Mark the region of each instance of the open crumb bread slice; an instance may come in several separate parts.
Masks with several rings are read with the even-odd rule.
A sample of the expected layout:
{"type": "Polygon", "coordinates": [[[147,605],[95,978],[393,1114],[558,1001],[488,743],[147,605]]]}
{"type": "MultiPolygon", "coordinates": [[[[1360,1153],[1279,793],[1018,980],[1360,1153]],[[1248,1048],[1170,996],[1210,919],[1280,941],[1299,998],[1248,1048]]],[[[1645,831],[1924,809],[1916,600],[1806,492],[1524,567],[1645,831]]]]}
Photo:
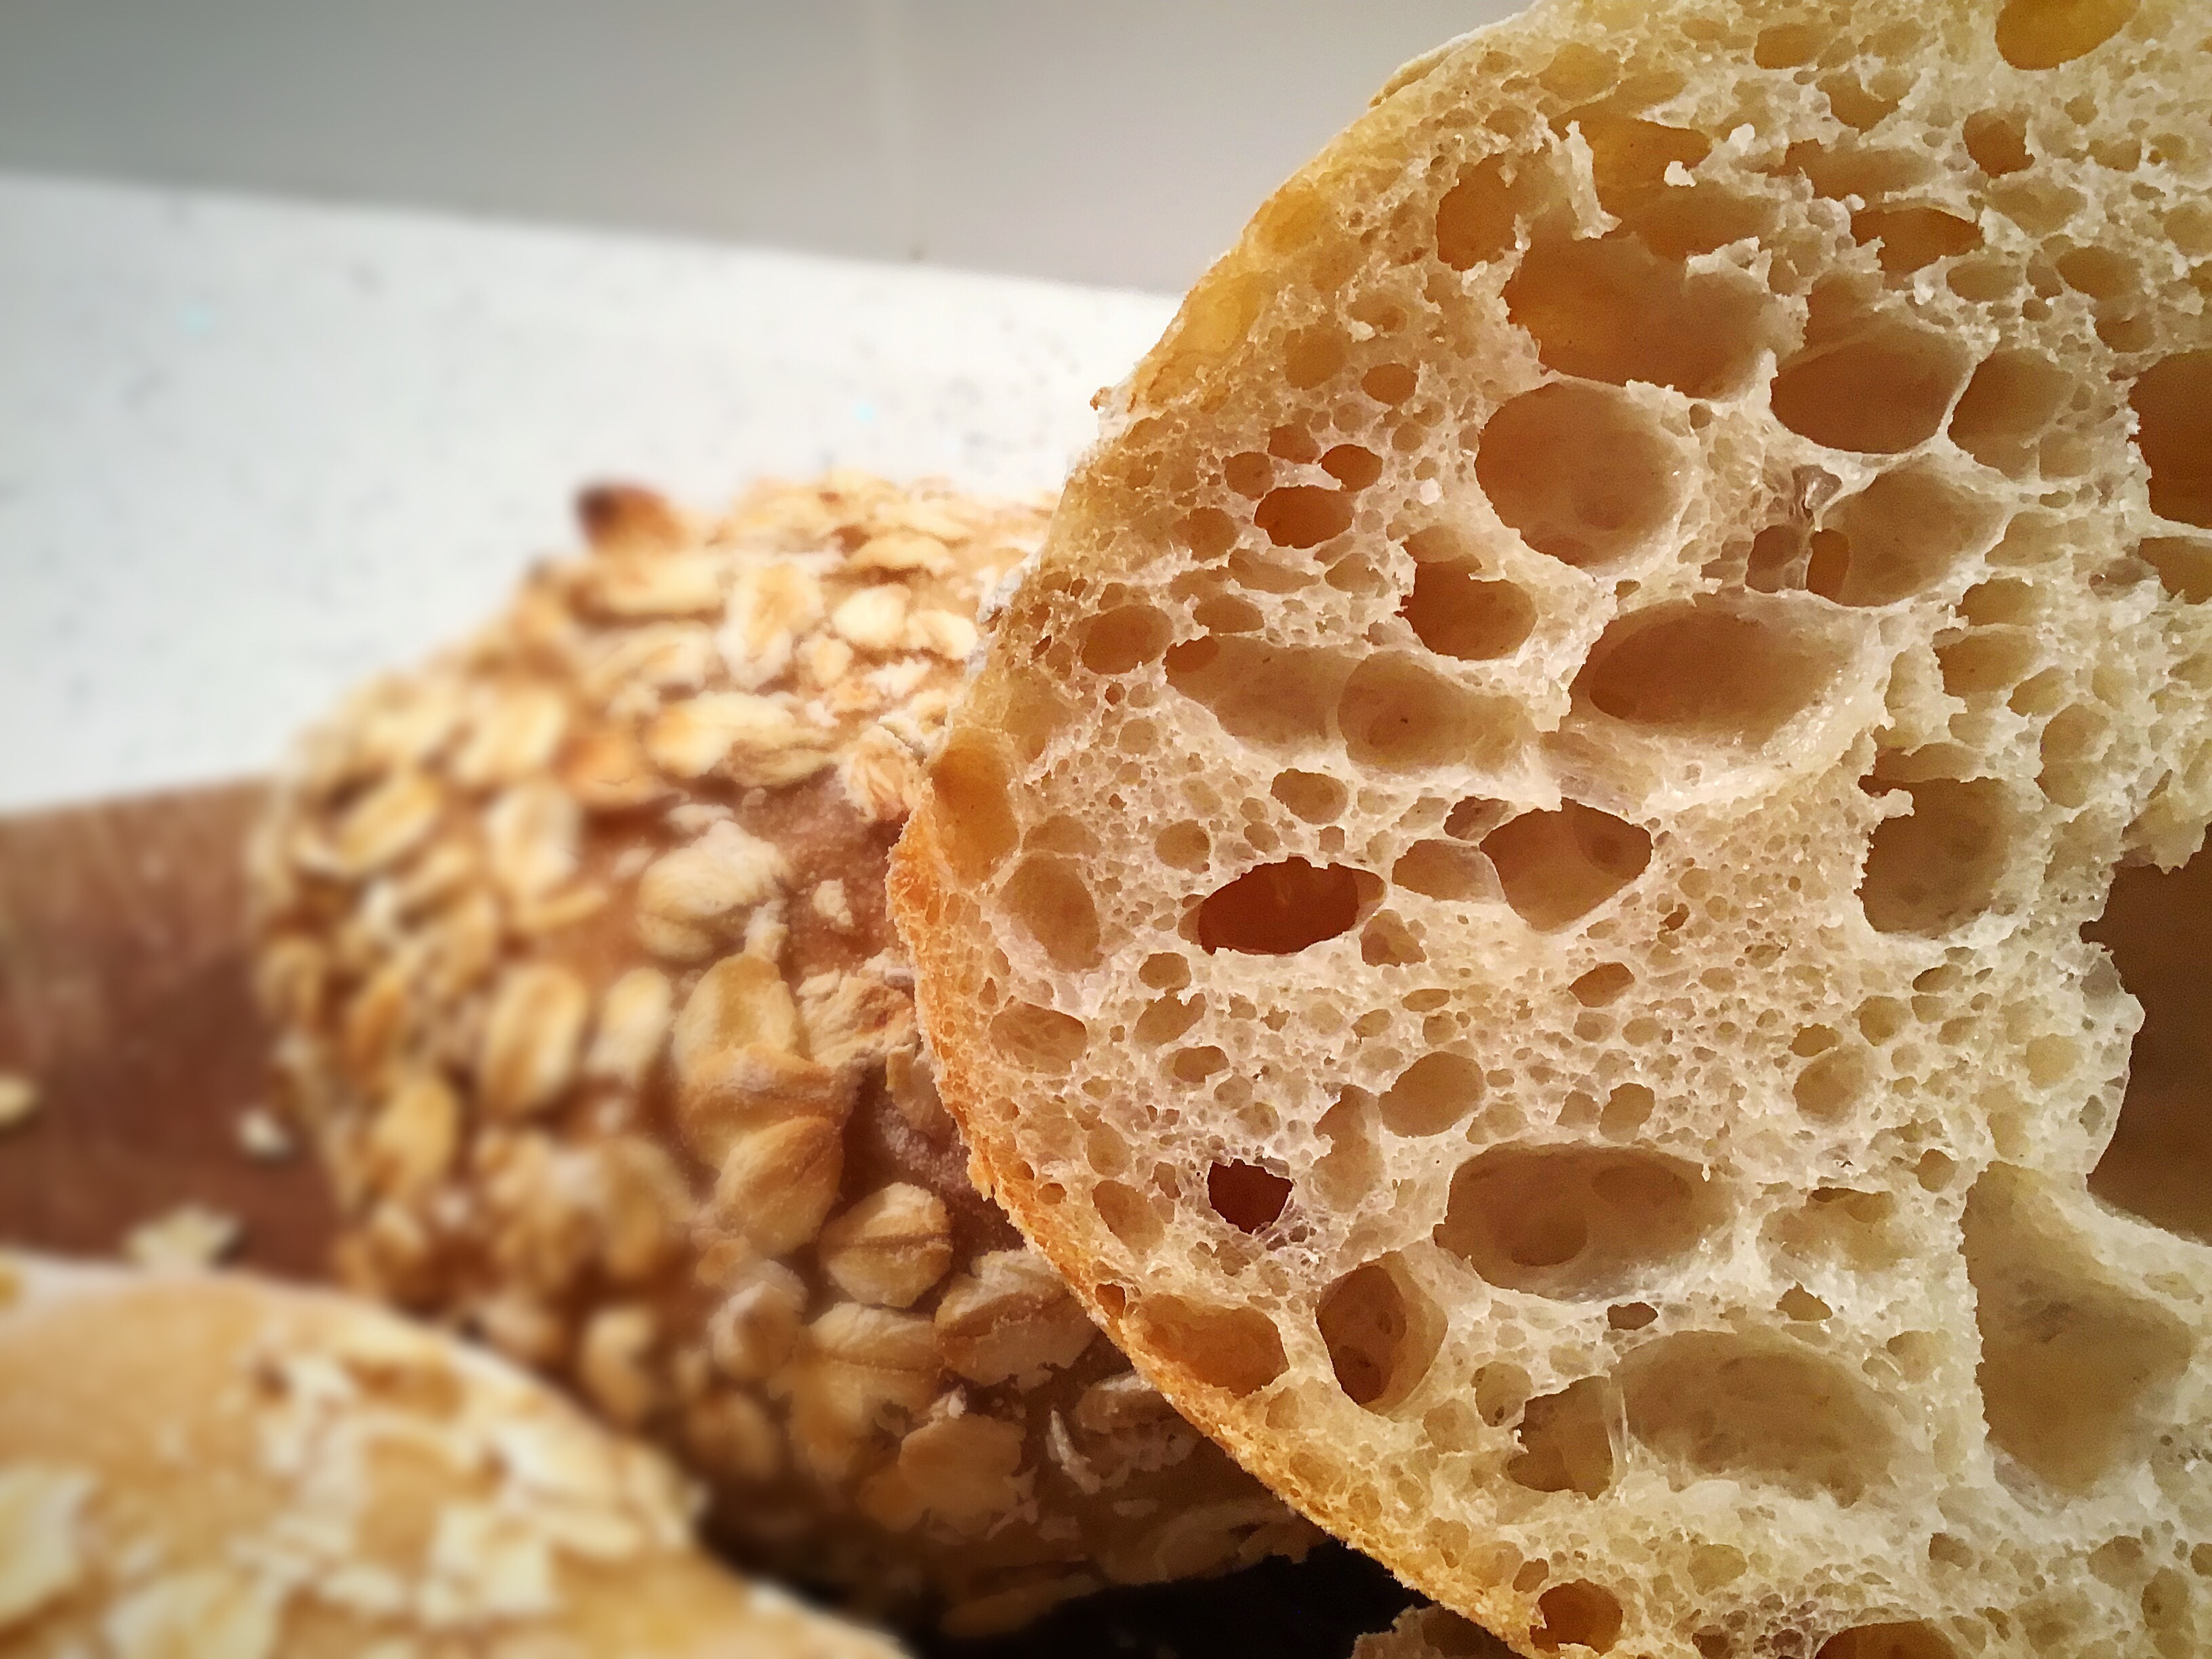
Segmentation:
{"type": "Polygon", "coordinates": [[[348,1656],[629,1655],[637,1659],[896,1659],[890,1642],[738,1578],[696,1547],[690,1490],[658,1454],[592,1422],[549,1388],[487,1353],[348,1298],[237,1275],[131,1272],[0,1253],[0,1650],[15,1658],[340,1659],[348,1656]]]}
{"type": "Polygon", "coordinates": [[[1360,120],[1266,204],[1125,386],[992,635],[893,866],[945,1096],[997,1195],[1169,1397],[1308,1513],[1527,1652],[1579,1648],[1679,1658],[1847,1652],[2185,1654],[2212,1642],[2212,1153],[2200,939],[2211,917],[2212,689],[2212,8],[2156,0],[1814,6],[1552,1],[1410,65],[1360,120]]]}

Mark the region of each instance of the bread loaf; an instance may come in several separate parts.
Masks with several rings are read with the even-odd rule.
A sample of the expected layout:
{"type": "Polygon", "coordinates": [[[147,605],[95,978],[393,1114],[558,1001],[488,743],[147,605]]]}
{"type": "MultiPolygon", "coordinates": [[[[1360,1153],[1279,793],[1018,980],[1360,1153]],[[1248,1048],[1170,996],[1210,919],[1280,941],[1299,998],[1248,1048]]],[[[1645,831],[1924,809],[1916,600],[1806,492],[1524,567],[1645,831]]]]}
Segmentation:
{"type": "Polygon", "coordinates": [[[2212,1139],[2202,953],[2212,866],[2198,852],[2212,805],[2212,12],[2197,0],[1867,0],[1855,5],[1543,0],[1407,68],[1363,117],[1268,202],[1117,394],[956,713],[892,876],[944,1091],[1000,1200],[1167,1395],[1307,1513],[1520,1649],[1638,1656],[2193,1654],[2212,1644],[2212,1139]]]}
{"type": "Polygon", "coordinates": [[[241,1277],[136,1274],[0,1254],[0,1650],[19,1659],[99,1654],[118,1659],[458,1659],[462,1654],[512,1659],[894,1659],[890,1643],[741,1582],[691,1543],[690,1492],[660,1457],[594,1425],[551,1390],[483,1352],[344,1298],[241,1277]]]}
{"type": "Polygon", "coordinates": [[[763,487],[726,516],[696,522],[643,492],[600,490],[582,502],[594,552],[535,571],[503,617],[433,665],[372,685],[310,738],[280,786],[257,854],[260,974],[294,1111],[312,1127],[348,1216],[341,1265],[351,1284],[466,1329],[574,1383],[605,1416],[665,1443],[710,1484],[714,1531],[744,1557],[907,1616],[936,1606],[954,1631],[1001,1628],[1098,1584],[1181,1577],[1305,1545],[1312,1531],[1164,1407],[965,1176],[966,1157],[917,1051],[908,970],[885,917],[884,866],[966,654],[979,598],[1042,532],[1041,509],[839,475],[816,485],[763,487]]]}

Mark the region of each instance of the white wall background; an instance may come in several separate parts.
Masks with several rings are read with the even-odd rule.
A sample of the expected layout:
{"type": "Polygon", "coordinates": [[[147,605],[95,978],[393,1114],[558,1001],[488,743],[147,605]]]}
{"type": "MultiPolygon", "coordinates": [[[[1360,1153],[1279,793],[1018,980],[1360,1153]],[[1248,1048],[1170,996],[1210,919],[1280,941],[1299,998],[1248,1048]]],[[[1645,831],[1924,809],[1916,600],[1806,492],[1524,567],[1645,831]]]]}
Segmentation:
{"type": "Polygon", "coordinates": [[[0,0],[0,167],[704,235],[821,252],[1179,292],[1222,249],[1263,196],[1356,112],[1395,65],[1446,39],[1518,8],[1515,0],[0,0]]]}

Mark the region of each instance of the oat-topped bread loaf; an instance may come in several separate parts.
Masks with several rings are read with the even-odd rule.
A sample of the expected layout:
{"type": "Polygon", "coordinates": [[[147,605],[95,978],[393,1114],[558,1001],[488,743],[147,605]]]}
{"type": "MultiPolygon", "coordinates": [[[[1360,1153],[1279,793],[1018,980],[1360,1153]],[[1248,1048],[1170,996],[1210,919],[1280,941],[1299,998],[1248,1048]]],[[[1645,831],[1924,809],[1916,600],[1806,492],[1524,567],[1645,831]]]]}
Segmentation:
{"type": "Polygon", "coordinates": [[[2212,1146],[2200,942],[2212,922],[2212,868],[2188,867],[2212,811],[2212,7],[2170,0],[1540,4],[1419,62],[1267,204],[1117,395],[957,712],[892,875],[942,1088],[1000,1199],[1167,1395],[1307,1512],[1519,1648],[1722,1659],[1814,1652],[1849,1628],[1907,1625],[1910,1655],[2190,1654],[2212,1643],[2212,1146]]]}
{"type": "Polygon", "coordinates": [[[238,1276],[146,1275],[0,1254],[0,1651],[20,1659],[894,1659],[890,1643],[737,1579],[693,1546],[686,1487],[658,1455],[590,1421],[566,1400],[483,1352],[349,1299],[238,1276]]]}
{"type": "Polygon", "coordinates": [[[294,1109],[313,1128],[349,1218],[341,1267],[353,1284],[468,1329],[575,1384],[605,1413],[672,1445],[711,1485],[714,1528],[746,1557],[908,1613],[935,1602],[956,1631],[1000,1628],[1086,1589],[1209,1571],[1306,1542],[1311,1531],[1165,1407],[966,1176],[966,1155],[917,1053],[908,973],[885,916],[884,864],[969,647],[979,597],[1042,533],[1042,509],[836,474],[817,485],[763,487],[721,518],[693,522],[640,491],[599,491],[581,502],[593,552],[535,572],[505,616],[428,668],[371,685],[308,739],[282,782],[257,854],[262,981],[294,1109]]]}

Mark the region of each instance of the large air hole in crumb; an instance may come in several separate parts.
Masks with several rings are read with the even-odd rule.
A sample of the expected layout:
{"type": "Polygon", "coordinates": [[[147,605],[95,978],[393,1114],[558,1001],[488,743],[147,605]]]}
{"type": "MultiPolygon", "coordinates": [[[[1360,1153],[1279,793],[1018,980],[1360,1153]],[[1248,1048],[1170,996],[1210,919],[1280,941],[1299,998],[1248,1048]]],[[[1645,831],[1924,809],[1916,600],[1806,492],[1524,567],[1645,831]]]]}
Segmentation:
{"type": "Polygon", "coordinates": [[[982,879],[1016,846],[1019,833],[1010,800],[1011,775],[996,745],[987,738],[963,732],[950,738],[930,772],[934,806],[929,823],[935,842],[957,874],[971,883],[982,879]]]}
{"type": "Polygon", "coordinates": [[[1853,1048],[1837,1048],[1815,1056],[1799,1073],[1791,1088],[1799,1111],[1816,1121],[1832,1123],[1847,1117],[1872,1087],[1875,1079],[1871,1059],[1862,1050],[1853,1048]]]}
{"type": "Polygon", "coordinates": [[[1510,807],[1503,802],[1473,795],[1456,801],[1447,814],[1443,826],[1445,835],[1458,840],[1478,842],[1510,815],[1510,807]]]}
{"type": "Polygon", "coordinates": [[[1350,527],[1355,504],[1351,492],[1304,484],[1273,489],[1260,501],[1255,511],[1255,523],[1275,545],[1299,549],[1312,549],[1341,534],[1350,527]]]}
{"type": "Polygon", "coordinates": [[[1852,235],[1862,243],[1879,242],[1878,258],[1886,276],[1906,276],[1942,258],[1970,252],[1982,246],[1982,234],[1972,222],[1929,206],[1862,209],[1852,215],[1852,235]]]}
{"type": "Polygon", "coordinates": [[[1847,1504],[1887,1479],[1893,1453],[1893,1432],[1864,1384],[1836,1363],[1786,1340],[1715,1332],[1692,1332],[1659,1338],[1630,1353],[1618,1372],[1630,1433],[1687,1480],[1709,1475],[1768,1481],[1803,1492],[1825,1492],[1847,1504]]]}
{"type": "Polygon", "coordinates": [[[1989,910],[1996,897],[2008,864],[2016,817],[2004,784],[1996,780],[1935,780],[1904,786],[1913,803],[1911,815],[1887,818],[1875,827],[1858,893],[1869,923],[1878,932],[1938,936],[1953,931],[1989,910]]]}
{"type": "Polygon", "coordinates": [[[2139,376],[2129,397],[2141,423],[2135,439],[2150,473],[2149,495],[2152,510],[2166,520],[2212,528],[2212,350],[2198,350],[2169,357],[2139,376]]]}
{"type": "Polygon", "coordinates": [[[1634,1135],[1648,1120],[1656,1105],[1656,1093],[1646,1085],[1630,1083],[1616,1085],[1609,1093],[1600,1117],[1600,1132],[1610,1139],[1626,1139],[1634,1135]]]}
{"type": "Polygon", "coordinates": [[[2124,988],[2142,1003],[2144,1022],[2133,1041],[2124,1103],[2111,1142],[2089,1178],[2089,1190],[2102,1200],[2175,1233],[2212,1243],[2212,973],[2206,970],[2204,939],[2212,925],[2212,854],[2203,850],[2171,873],[2146,865],[2122,868],[2113,881],[2104,913],[2082,935],[2108,948],[2124,988]]]}
{"type": "Polygon", "coordinates": [[[1172,867],[1190,871],[1204,870],[1210,859],[1210,840],[1204,828],[1194,820],[1182,820],[1164,827],[1154,838],[1155,854],[1172,867]]]}
{"type": "Polygon", "coordinates": [[[1616,620],[1601,636],[1573,685],[1576,701],[1617,720],[1652,731],[1751,745],[1762,744],[1826,691],[1845,656],[1839,641],[1808,631],[1742,599],[1732,603],[1704,599],[1655,605],[1616,620]]]}
{"type": "Polygon", "coordinates": [[[2032,1474],[2064,1492],[2083,1492],[2142,1452],[2165,1421],[2166,1394],[2189,1364],[2192,1344],[2185,1325],[2124,1287],[2095,1260],[2036,1176],[1997,1164],[1976,1182],[1965,1208],[1963,1245],[1983,1350],[1978,1373],[1990,1442],[2032,1474]]]}
{"type": "Polygon", "coordinates": [[[1248,954],[1288,955],[1352,930],[1382,891],[1382,881],[1370,872],[1337,865],[1316,866],[1300,857],[1252,868],[1207,896],[1198,908],[1196,940],[1209,953],[1223,950],[1248,954]]]}
{"type": "Polygon", "coordinates": [[[1506,1463],[1506,1476],[1518,1485],[1539,1492],[1573,1491],[1587,1497],[1597,1497],[1611,1485],[1613,1473],[1613,1451],[1607,1424],[1608,1391],[1603,1378],[1586,1377],[1557,1393],[1528,1400],[1516,1435],[1523,1450],[1506,1463]]]}
{"type": "Polygon", "coordinates": [[[1313,1186],[1322,1201],[1338,1210],[1348,1209],[1376,1188],[1382,1176],[1382,1158],[1373,1121],[1372,1098],[1363,1091],[1348,1088],[1321,1118],[1316,1127],[1330,1149],[1314,1164],[1313,1186]]]}
{"type": "Polygon", "coordinates": [[[1733,243],[1766,235],[1774,228],[1777,216],[1772,203],[1759,197],[1741,195],[1716,183],[1701,182],[1686,186],[1664,185],[1644,193],[1623,216],[1642,240],[1662,258],[1678,260],[1715,251],[1733,243]]]}
{"type": "Polygon", "coordinates": [[[1840,120],[1861,132],[1871,131],[1896,109],[1912,83],[1909,72],[1893,68],[1876,72],[1871,85],[1854,75],[1840,72],[1822,76],[1816,84],[1828,100],[1832,112],[1840,120]]]}
{"type": "Polygon", "coordinates": [[[1509,904],[1530,926],[1544,932],[1562,928],[1586,915],[1639,876],[1650,862],[1651,842],[1647,830],[1578,802],[1567,801],[1558,811],[1525,812],[1492,831],[1480,845],[1494,869],[1509,904]]]}
{"type": "Polygon", "coordinates": [[[1726,1207],[1722,1194],[1694,1165],[1659,1153],[1632,1149],[1509,1146],[1492,1149],[1462,1165],[1452,1180],[1446,1217],[1434,1230],[1435,1243],[1464,1260],[1488,1282],[1562,1299],[1608,1297],[1636,1287],[1641,1277],[1690,1249],[1720,1221],[1726,1207]]]}
{"type": "Polygon", "coordinates": [[[1971,158],[1986,175],[1999,177],[2023,170],[2032,164],[2032,157],[2027,145],[2024,117],[2014,112],[1984,111],[1967,116],[1963,126],[1963,137],[1971,158]]]}
{"type": "Polygon", "coordinates": [[[1030,854],[1015,866],[1000,893],[1003,904],[1059,968],[1077,971],[1096,966],[1101,958],[1099,923],[1095,904],[1073,860],[1047,854],[1030,854]]]}
{"type": "Polygon", "coordinates": [[[1165,1232],[1165,1223],[1152,1202],[1134,1189],[1120,1182],[1102,1180],[1092,1190],[1092,1201],[1102,1220],[1121,1243],[1139,1255],[1146,1255],[1159,1243],[1165,1232]]]}
{"type": "Polygon", "coordinates": [[[1841,1632],[1823,1643],[1815,1659],[1956,1659],[1956,1650],[1946,1638],[1925,1623],[1915,1621],[1863,1625],[1841,1632]]]}
{"type": "Polygon", "coordinates": [[[1237,1160],[1213,1163],[1207,1174],[1208,1201],[1217,1214],[1243,1232],[1255,1234],[1263,1231],[1279,1218],[1290,1198],[1293,1185],[1288,1178],[1255,1164],[1237,1160]]]}
{"type": "Polygon", "coordinates": [[[1600,1653],[1608,1651],[1618,1639],[1625,1620],[1619,1599],[1609,1591],[1589,1581],[1575,1580],[1553,1586],[1537,1597],[1540,1622],[1530,1632],[1530,1640],[1538,1649],[1550,1653],[1565,1646],[1579,1646],[1600,1653]]]}
{"type": "Polygon", "coordinates": [[[1425,951],[1407,924],[1391,909],[1378,910],[1370,920],[1361,933],[1361,959],[1369,966],[1410,966],[1426,961],[1425,951]]]}
{"type": "Polygon", "coordinates": [[[1892,453],[1912,448],[1938,431],[1972,364],[1965,346],[1947,337],[1903,321],[1878,318],[1832,344],[1809,345],[1779,366],[1771,392],[1771,410],[1784,426],[1818,444],[1858,453],[1892,453]]]}
{"type": "Polygon", "coordinates": [[[1084,628],[1080,659],[1090,671],[1103,675],[1120,675],[1158,657],[1169,644],[1172,632],[1167,617],[1150,605],[1127,604],[1093,617],[1084,628]]]}
{"type": "Polygon", "coordinates": [[[1499,896],[1500,892],[1495,871],[1486,858],[1474,849],[1457,842],[1428,839],[1415,842],[1394,865],[1390,878],[1395,886],[1439,901],[1467,902],[1499,896]]]}
{"type": "Polygon", "coordinates": [[[2008,0],[1996,21],[1996,40],[2001,56],[2014,68],[2034,70],[2050,69],[2086,55],[2122,28],[2135,15],[2139,0],[2008,0]]]}
{"type": "Polygon", "coordinates": [[[1680,506],[1680,455],[1649,413],[1622,392],[1595,386],[1555,382],[1510,400],[1492,414],[1480,434],[1476,459],[1477,480],[1498,516],[1534,549],[1578,567],[1602,567],[1635,551],[1667,525],[1680,506]]]}
{"type": "Polygon", "coordinates": [[[1355,762],[1395,772],[1444,766],[1496,770],[1514,760],[1528,735],[1525,714],[1516,699],[1470,691],[1403,653],[1377,653],[1363,659],[1345,683],[1337,714],[1347,752],[1355,762]]]}
{"type": "Polygon", "coordinates": [[[1291,338],[1284,356],[1285,380],[1295,389],[1309,390],[1330,380],[1342,367],[1348,353],[1344,337],[1334,328],[1317,327],[1302,331],[1291,338]]]}
{"type": "Polygon", "coordinates": [[[1381,458],[1365,447],[1355,444],[1337,444],[1321,455],[1319,465],[1346,491],[1356,492],[1368,487],[1380,478],[1382,465],[1381,458]]]}
{"type": "MultiPolygon", "coordinates": [[[[1860,143],[1849,136],[1832,144],[1808,139],[1791,143],[1785,153],[1785,166],[1803,174],[1820,197],[1840,202],[1854,195],[1870,202],[1927,184],[1937,176],[1937,168],[1926,154],[1919,150],[1860,143]]],[[[1814,295],[1813,333],[1832,336],[1833,329],[1824,326],[1822,289],[1816,286],[1814,295]]]]}
{"type": "Polygon", "coordinates": [[[1019,1064],[1040,1072],[1063,1073],[1070,1068],[1087,1046],[1088,1030],[1080,1020],[1053,1010],[1024,1002],[1013,1004],[994,1018],[990,1029],[993,1047],[1019,1064]]]}
{"type": "Polygon", "coordinates": [[[1952,413],[1948,431],[1954,441],[1983,464],[2012,477],[2026,477],[2037,464],[2040,436],[2075,391],[2074,377],[2037,351],[2018,349],[1996,351],[1978,367],[1952,413]]]}
{"type": "Polygon", "coordinates": [[[1171,688],[1206,707],[1231,736],[1272,748],[1295,749],[1325,740],[1330,713],[1352,673],[1352,665],[1334,653],[1272,645],[1256,638],[1208,636],[1176,645],[1165,653],[1166,676],[1171,688]]]}
{"type": "Polygon", "coordinates": [[[1538,238],[1504,289],[1513,320],[1534,337],[1542,362],[1555,372],[1621,385],[1638,380],[1667,385],[1694,398],[1730,396],[1748,381],[1762,350],[1781,343],[1770,299],[1759,285],[1735,271],[1690,273],[1680,263],[1660,260],[1632,233],[1617,232],[1600,239],[1560,240],[1538,238]]]}
{"type": "Polygon", "coordinates": [[[1808,586],[1839,603],[1860,607],[1889,604],[1935,586],[1958,565],[1987,550],[1998,533],[2003,514],[2000,505],[1960,485],[1931,464],[1917,461],[1881,475],[1862,490],[1830,507],[1826,521],[1842,536],[1844,546],[1826,562],[1816,558],[1818,580],[1808,571],[1808,586]]]}
{"type": "Polygon", "coordinates": [[[1343,782],[1328,775],[1291,769],[1278,774],[1271,783],[1271,794],[1295,814],[1308,823],[1328,823],[1340,817],[1349,801],[1349,791],[1343,782]]]}
{"type": "Polygon", "coordinates": [[[1168,994],[1152,1003],[1139,1018],[1131,1031],[1134,1041],[1151,1048],[1179,1039],[1203,1016],[1205,998],[1194,994],[1186,999],[1168,994]]]}
{"type": "Polygon", "coordinates": [[[2042,764],[2036,781],[2046,797],[2063,806],[2084,806],[2106,784],[2099,761],[2110,734],[2110,720],[2103,711],[2093,704],[2074,703],[2059,708],[2045,725],[2038,748],[2042,764]]]}
{"type": "Polygon", "coordinates": [[[1587,106],[1553,118],[1553,130],[1564,136],[1568,125],[1578,127],[1591,153],[1593,179],[1604,209],[1639,228],[1651,209],[1671,196],[1691,194],[1690,187],[1666,182],[1671,167],[1695,168],[1711,151],[1711,141],[1699,132],[1625,115],[1601,107],[1587,106]]]}
{"type": "Polygon", "coordinates": [[[1483,579],[1472,568],[1425,562],[1416,566],[1413,586],[1400,611],[1423,644],[1434,653],[1462,659],[1484,660],[1510,655],[1530,634],[1535,617],[1535,604],[1526,592],[1510,582],[1483,579]]]}
{"type": "Polygon", "coordinates": [[[1464,1055],[1442,1051],[1424,1055],[1405,1069],[1380,1098],[1379,1109],[1383,1126],[1398,1135],[1417,1137],[1441,1133],[1464,1121],[1481,1098],[1484,1084],[1483,1069],[1464,1055]]]}
{"type": "Polygon", "coordinates": [[[1530,197],[1529,180],[1507,178],[1505,156],[1491,156],[1463,168],[1455,184],[1439,199],[1435,216],[1435,243],[1438,258],[1447,265],[1460,271],[1498,258],[1516,246],[1519,198],[1530,197]]]}
{"type": "Polygon", "coordinates": [[[1281,1375],[1287,1364],[1279,1331],[1265,1315],[1250,1308],[1224,1308],[1173,1296],[1153,1294],[1139,1298],[1127,1319],[1139,1341],[1202,1384],[1242,1396],[1254,1393],[1281,1375]]]}
{"type": "Polygon", "coordinates": [[[1634,972],[1624,963],[1610,962],[1599,964],[1577,978],[1569,988],[1577,1000],[1588,1008],[1607,1006],[1626,992],[1635,982],[1634,972]]]}
{"type": "Polygon", "coordinates": [[[1328,1349],[1338,1384],[1352,1401],[1370,1411],[1387,1412],[1404,1402],[1427,1374],[1442,1341],[1447,1323],[1440,1310],[1408,1273],[1402,1261],[1394,1255],[1366,1264],[1338,1279],[1322,1296],[1316,1309],[1316,1322],[1328,1349]]]}

